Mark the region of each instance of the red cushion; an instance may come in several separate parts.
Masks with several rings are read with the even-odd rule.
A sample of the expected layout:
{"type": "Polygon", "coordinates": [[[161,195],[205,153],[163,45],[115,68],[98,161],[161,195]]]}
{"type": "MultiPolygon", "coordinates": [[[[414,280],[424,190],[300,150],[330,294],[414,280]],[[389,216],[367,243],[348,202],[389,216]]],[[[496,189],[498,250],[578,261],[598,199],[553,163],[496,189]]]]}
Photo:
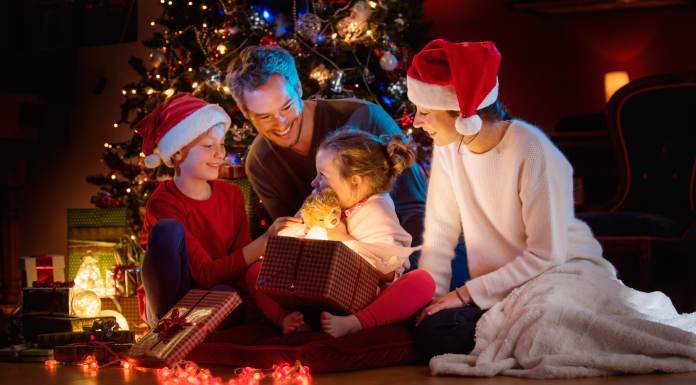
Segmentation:
{"type": "Polygon", "coordinates": [[[268,368],[275,364],[286,362],[291,364],[298,360],[310,368],[311,372],[329,372],[365,369],[379,367],[415,364],[418,360],[411,329],[394,325],[367,330],[337,339],[323,333],[315,332],[292,333],[284,336],[281,330],[274,326],[259,324],[250,324],[232,328],[211,334],[184,359],[201,364],[219,364],[243,367],[268,368]]]}

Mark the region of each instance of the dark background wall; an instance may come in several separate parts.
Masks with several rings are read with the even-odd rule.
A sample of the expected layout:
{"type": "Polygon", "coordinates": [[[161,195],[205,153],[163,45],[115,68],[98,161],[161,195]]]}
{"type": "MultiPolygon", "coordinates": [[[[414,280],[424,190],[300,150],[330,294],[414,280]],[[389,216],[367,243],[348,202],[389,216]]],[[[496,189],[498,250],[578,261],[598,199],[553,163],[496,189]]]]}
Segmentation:
{"type": "Polygon", "coordinates": [[[604,94],[604,74],[613,71],[627,71],[631,79],[664,73],[696,70],[696,33],[693,28],[696,18],[696,7],[678,7],[577,14],[565,16],[545,17],[511,9],[506,1],[448,0],[426,0],[425,5],[426,19],[435,23],[429,31],[433,36],[453,41],[494,41],[502,55],[502,60],[499,79],[501,95],[513,114],[547,130],[552,130],[562,117],[605,111],[606,104],[604,94]]]}
{"type": "MultiPolygon", "coordinates": [[[[586,14],[558,17],[541,17],[510,9],[505,1],[457,0],[426,0],[426,20],[435,22],[430,31],[433,36],[454,41],[494,40],[503,56],[500,78],[502,98],[514,114],[550,132],[562,117],[604,111],[604,72],[626,70],[632,79],[660,73],[696,70],[696,36],[691,26],[696,18],[696,8],[690,7],[586,14]]],[[[121,87],[137,77],[126,61],[132,54],[146,59],[150,51],[137,42],[96,46],[74,46],[76,53],[65,71],[70,77],[68,83],[33,82],[33,88],[51,87],[51,95],[63,95],[69,106],[65,108],[69,121],[64,139],[45,142],[39,140],[3,139],[5,153],[12,151],[13,164],[10,171],[14,177],[12,190],[19,217],[19,254],[67,253],[67,208],[91,207],[90,198],[98,188],[86,183],[85,176],[107,171],[100,161],[104,142],[123,140],[131,136],[131,130],[112,127],[120,114],[121,87]],[[94,87],[101,76],[108,80],[101,95],[94,95],[94,87]]],[[[137,40],[141,41],[155,32],[149,23],[162,13],[158,0],[138,0],[137,5],[137,40]]],[[[50,60],[29,68],[22,61],[10,62],[11,77],[37,77],[36,69],[58,65],[50,60]]],[[[24,133],[7,125],[8,109],[0,109],[2,120],[0,133],[24,133]]],[[[0,95],[15,102],[20,98],[32,101],[37,97],[17,96],[18,90],[0,90],[0,95]]],[[[62,76],[60,71],[51,76],[62,76]]]]}

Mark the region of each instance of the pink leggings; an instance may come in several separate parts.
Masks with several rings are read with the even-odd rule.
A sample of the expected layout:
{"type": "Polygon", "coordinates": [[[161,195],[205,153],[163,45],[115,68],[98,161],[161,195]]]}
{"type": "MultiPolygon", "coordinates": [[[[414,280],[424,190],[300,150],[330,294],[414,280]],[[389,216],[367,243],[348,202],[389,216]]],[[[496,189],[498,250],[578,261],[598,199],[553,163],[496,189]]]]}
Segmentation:
{"type": "MultiPolygon", "coordinates": [[[[386,289],[378,295],[373,303],[354,314],[361,323],[364,329],[374,328],[400,322],[411,316],[424,306],[428,304],[433,297],[436,287],[433,279],[430,274],[422,270],[414,270],[398,279],[386,289]]],[[[249,268],[246,275],[246,281],[253,300],[266,317],[281,328],[283,317],[291,312],[256,289],[256,284],[262,263],[256,263],[249,268]]]]}

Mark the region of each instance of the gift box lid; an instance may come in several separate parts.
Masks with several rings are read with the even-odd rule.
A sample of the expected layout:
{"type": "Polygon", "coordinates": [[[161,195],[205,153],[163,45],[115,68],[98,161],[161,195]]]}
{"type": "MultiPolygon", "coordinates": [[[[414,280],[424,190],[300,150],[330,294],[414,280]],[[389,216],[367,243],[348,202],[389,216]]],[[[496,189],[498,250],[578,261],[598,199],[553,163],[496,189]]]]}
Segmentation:
{"type": "Polygon", "coordinates": [[[81,227],[127,227],[127,208],[97,208],[95,209],[68,209],[68,228],[81,227]]]}
{"type": "Polygon", "coordinates": [[[24,256],[20,257],[20,270],[27,271],[41,269],[65,268],[65,259],[63,255],[53,254],[47,254],[49,255],[29,256],[24,256]]]}

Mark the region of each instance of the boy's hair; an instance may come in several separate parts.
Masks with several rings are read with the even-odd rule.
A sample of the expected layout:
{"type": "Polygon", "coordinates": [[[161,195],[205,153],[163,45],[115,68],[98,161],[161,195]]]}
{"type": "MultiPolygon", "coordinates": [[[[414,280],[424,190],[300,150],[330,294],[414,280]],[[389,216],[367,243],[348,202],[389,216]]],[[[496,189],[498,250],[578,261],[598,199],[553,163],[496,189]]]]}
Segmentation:
{"type": "Polygon", "coordinates": [[[294,59],[290,53],[284,49],[276,45],[269,45],[265,46],[251,46],[244,49],[241,52],[230,64],[228,68],[228,72],[225,82],[237,104],[246,111],[246,106],[244,100],[244,91],[248,90],[252,91],[257,89],[267,83],[271,75],[278,73],[282,75],[290,88],[296,93],[298,93],[299,79],[294,59]]]}
{"type": "Polygon", "coordinates": [[[351,127],[344,127],[329,134],[320,145],[319,150],[330,150],[335,153],[339,161],[337,165],[342,177],[350,183],[351,176],[358,175],[368,180],[370,188],[369,195],[374,195],[388,192],[393,186],[397,176],[415,162],[417,151],[416,146],[411,136],[406,137],[401,134],[376,136],[364,131],[351,127]]]}

